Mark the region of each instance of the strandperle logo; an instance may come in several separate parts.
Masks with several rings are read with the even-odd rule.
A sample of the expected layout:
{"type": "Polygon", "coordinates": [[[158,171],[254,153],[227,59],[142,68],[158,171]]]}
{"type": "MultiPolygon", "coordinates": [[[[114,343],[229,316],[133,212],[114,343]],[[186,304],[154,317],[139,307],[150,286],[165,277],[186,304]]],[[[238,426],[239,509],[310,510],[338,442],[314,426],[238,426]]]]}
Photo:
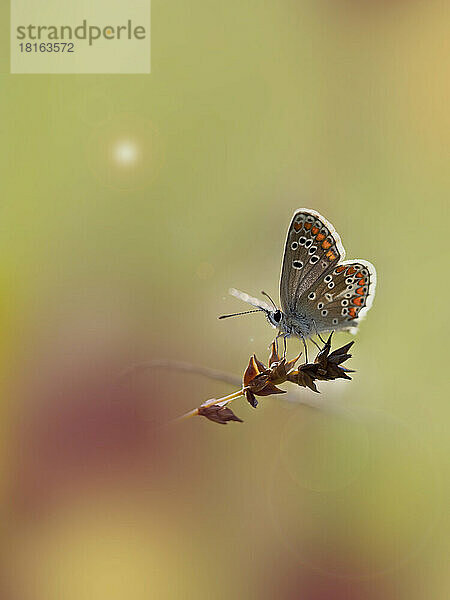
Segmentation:
{"type": "Polygon", "coordinates": [[[10,43],[11,73],[38,74],[149,74],[151,69],[151,11],[150,0],[46,0],[42,3],[35,0],[11,0],[10,43]]]}
{"type": "Polygon", "coordinates": [[[16,36],[18,40],[29,41],[60,41],[87,40],[91,47],[96,40],[102,39],[111,40],[145,40],[147,36],[147,31],[145,27],[141,25],[135,25],[129,18],[128,23],[114,26],[112,25],[101,26],[88,24],[87,20],[83,20],[82,24],[75,27],[68,25],[18,25],[16,31],[16,36]]]}

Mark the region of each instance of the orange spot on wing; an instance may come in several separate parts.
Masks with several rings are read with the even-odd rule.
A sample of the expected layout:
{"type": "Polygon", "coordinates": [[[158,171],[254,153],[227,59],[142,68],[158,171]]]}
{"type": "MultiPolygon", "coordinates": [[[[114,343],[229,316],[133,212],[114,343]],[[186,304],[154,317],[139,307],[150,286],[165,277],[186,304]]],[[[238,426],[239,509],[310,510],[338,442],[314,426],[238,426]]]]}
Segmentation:
{"type": "Polygon", "coordinates": [[[319,229],[317,227],[313,227],[312,230],[311,229],[313,235],[316,235],[318,233],[319,229]]]}
{"type": "Polygon", "coordinates": [[[360,279],[358,283],[360,284],[358,285],[365,285],[365,279],[363,278],[361,279],[360,279]]]}
{"type": "Polygon", "coordinates": [[[359,287],[356,291],[356,293],[362,296],[364,295],[364,292],[363,287],[359,287]]]}
{"type": "Polygon", "coordinates": [[[335,254],[334,254],[332,250],[330,250],[326,253],[326,257],[328,257],[330,261],[335,260],[337,258],[335,254]]]}
{"type": "Polygon", "coordinates": [[[326,249],[330,248],[331,244],[329,241],[325,240],[324,240],[322,244],[322,246],[325,250],[326,249]]]}
{"type": "Polygon", "coordinates": [[[347,274],[350,275],[354,274],[356,271],[357,270],[353,267],[349,267],[351,268],[348,268],[347,274]]]}
{"type": "Polygon", "coordinates": [[[311,229],[312,224],[310,223],[305,223],[304,227],[308,230],[311,229]]]}
{"type": "Polygon", "coordinates": [[[336,272],[339,273],[340,273],[345,270],[345,266],[340,266],[336,268],[336,272]]]}
{"type": "Polygon", "coordinates": [[[353,304],[360,306],[361,306],[363,302],[363,298],[359,296],[358,297],[354,297],[352,300],[353,304]]]}
{"type": "Polygon", "coordinates": [[[356,316],[356,308],[354,307],[350,307],[348,310],[348,314],[353,318],[357,317],[356,316]]]}
{"type": "Polygon", "coordinates": [[[363,274],[360,272],[358,272],[355,277],[358,279],[361,278],[363,278],[363,274]]]}
{"type": "Polygon", "coordinates": [[[294,224],[294,228],[297,232],[298,231],[302,228],[302,223],[299,223],[295,222],[294,224]]]}
{"type": "Polygon", "coordinates": [[[321,241],[325,238],[325,235],[321,233],[320,233],[316,236],[316,240],[320,242],[321,241]]]}

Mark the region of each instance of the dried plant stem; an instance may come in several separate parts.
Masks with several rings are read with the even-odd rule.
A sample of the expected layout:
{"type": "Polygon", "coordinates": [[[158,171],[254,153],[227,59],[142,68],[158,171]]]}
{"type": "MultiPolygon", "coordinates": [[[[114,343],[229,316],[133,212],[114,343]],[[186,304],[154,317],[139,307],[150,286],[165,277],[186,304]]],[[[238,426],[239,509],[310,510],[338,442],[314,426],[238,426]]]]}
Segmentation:
{"type": "Polygon", "coordinates": [[[233,385],[241,385],[241,378],[231,374],[218,370],[193,364],[188,362],[165,359],[156,359],[154,360],[141,363],[133,366],[123,371],[119,377],[119,379],[123,379],[132,375],[149,369],[160,368],[197,374],[204,376],[210,379],[216,380],[233,385]]]}
{"type": "Polygon", "coordinates": [[[234,400],[244,395],[244,389],[241,389],[231,394],[218,399],[213,398],[206,401],[198,408],[192,410],[182,415],[173,421],[176,422],[183,421],[199,414],[199,408],[207,408],[211,406],[219,406],[223,407],[227,405],[234,400]]]}
{"type": "Polygon", "coordinates": [[[225,406],[231,402],[231,401],[244,395],[244,389],[242,388],[236,392],[220,399],[215,400],[213,399],[209,400],[202,405],[203,406],[209,406],[213,404],[215,404],[221,406],[225,406]]]}

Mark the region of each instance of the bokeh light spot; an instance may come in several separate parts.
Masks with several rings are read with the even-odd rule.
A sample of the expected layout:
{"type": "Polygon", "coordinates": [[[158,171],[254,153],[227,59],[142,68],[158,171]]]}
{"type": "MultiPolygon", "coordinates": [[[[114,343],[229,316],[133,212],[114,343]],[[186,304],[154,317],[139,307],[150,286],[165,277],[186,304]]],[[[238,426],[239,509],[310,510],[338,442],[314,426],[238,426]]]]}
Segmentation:
{"type": "Polygon", "coordinates": [[[116,163],[123,166],[127,166],[135,164],[139,156],[139,152],[137,144],[135,142],[128,140],[123,140],[116,142],[116,143],[113,149],[113,156],[116,163]]]}

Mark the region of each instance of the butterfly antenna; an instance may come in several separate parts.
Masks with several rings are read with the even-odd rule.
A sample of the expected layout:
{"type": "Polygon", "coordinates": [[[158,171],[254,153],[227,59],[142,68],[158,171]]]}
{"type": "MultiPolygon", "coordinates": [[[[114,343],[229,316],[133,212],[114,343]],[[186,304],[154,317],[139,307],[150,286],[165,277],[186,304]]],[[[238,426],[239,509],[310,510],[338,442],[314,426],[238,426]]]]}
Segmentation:
{"type": "Polygon", "coordinates": [[[243,315],[253,313],[259,312],[263,309],[255,309],[257,310],[253,310],[236,313],[223,315],[219,316],[218,319],[223,319],[231,317],[243,315]]]}
{"type": "Polygon", "coordinates": [[[269,299],[271,303],[275,310],[278,310],[278,308],[273,300],[270,296],[269,294],[262,290],[261,293],[263,295],[269,299]]]}

